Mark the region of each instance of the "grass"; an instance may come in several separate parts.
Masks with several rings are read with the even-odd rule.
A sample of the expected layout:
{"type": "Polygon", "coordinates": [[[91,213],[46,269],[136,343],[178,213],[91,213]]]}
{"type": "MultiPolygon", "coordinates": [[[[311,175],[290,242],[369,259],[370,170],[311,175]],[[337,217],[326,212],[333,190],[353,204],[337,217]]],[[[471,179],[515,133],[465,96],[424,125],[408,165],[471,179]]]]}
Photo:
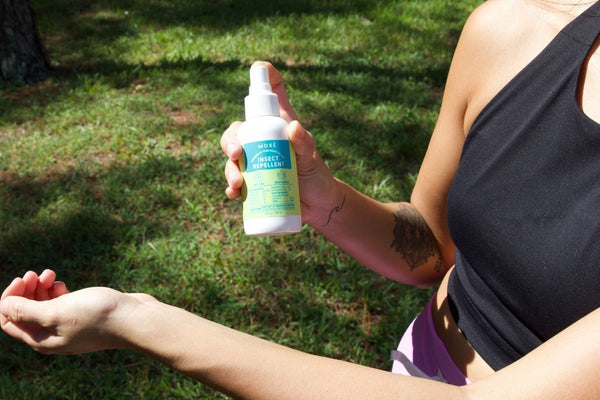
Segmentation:
{"type": "MultiPolygon", "coordinates": [[[[373,197],[387,201],[407,200],[438,112],[445,77],[462,22],[479,1],[421,0],[372,1],[312,0],[255,1],[137,0],[113,1],[31,0],[54,71],[50,80],[26,87],[0,86],[0,286],[29,269],[54,268],[72,289],[103,284],[125,291],[142,291],[216,321],[301,350],[386,369],[390,368],[388,356],[404,329],[431,294],[384,279],[363,268],[306,226],[300,235],[257,239],[243,236],[240,202],[226,200],[222,172],[225,160],[218,145],[221,134],[231,121],[243,119],[243,98],[247,92],[249,65],[256,59],[270,59],[283,73],[292,103],[317,140],[321,154],[337,176],[373,197]]],[[[117,351],[78,356],[43,356],[0,334],[0,399],[112,399],[227,398],[182,376],[141,355],[117,351]]]]}

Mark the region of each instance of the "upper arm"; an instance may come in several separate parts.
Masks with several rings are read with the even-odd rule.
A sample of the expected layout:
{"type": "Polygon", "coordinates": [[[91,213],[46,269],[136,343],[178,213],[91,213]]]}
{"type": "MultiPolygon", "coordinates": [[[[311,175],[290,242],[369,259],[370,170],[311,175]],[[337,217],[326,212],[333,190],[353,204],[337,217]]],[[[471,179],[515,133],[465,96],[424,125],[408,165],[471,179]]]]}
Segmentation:
{"type": "Polygon", "coordinates": [[[450,267],[453,263],[453,259],[455,247],[449,233],[446,218],[446,205],[449,189],[457,169],[465,138],[464,118],[473,89],[473,83],[469,78],[470,71],[476,52],[472,43],[470,27],[471,16],[465,25],[454,54],[447,79],[439,115],[424,158],[418,176],[411,198],[411,203],[421,214],[428,224],[437,239],[445,266],[450,267]]]}
{"type": "Polygon", "coordinates": [[[411,197],[411,204],[416,207],[428,224],[436,238],[446,267],[450,267],[453,263],[455,247],[449,233],[446,217],[446,207],[449,190],[459,164],[460,158],[467,133],[475,118],[486,104],[504,84],[504,80],[514,72],[505,63],[507,49],[520,33],[516,27],[509,32],[502,28],[509,18],[513,18],[515,1],[489,0],[475,10],[468,19],[463,29],[455,51],[448,75],[439,115],[411,197]]]}

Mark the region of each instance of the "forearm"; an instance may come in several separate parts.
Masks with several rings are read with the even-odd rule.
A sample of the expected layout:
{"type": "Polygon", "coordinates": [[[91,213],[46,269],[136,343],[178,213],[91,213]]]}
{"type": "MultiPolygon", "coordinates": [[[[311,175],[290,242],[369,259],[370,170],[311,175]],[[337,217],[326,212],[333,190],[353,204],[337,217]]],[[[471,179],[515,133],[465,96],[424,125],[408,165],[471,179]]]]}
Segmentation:
{"type": "Polygon", "coordinates": [[[402,377],[391,373],[346,362],[307,354],[221,326],[179,309],[160,303],[143,305],[129,321],[128,342],[131,349],[145,353],[160,360],[167,365],[197,380],[237,398],[266,400],[305,399],[395,399],[399,398],[416,399],[430,399],[434,398],[459,399],[463,391],[436,382],[402,377]]]}
{"type": "Polygon", "coordinates": [[[519,400],[554,400],[563,399],[596,400],[600,398],[600,321],[600,307],[549,340],[519,360],[494,374],[465,388],[470,398],[480,400],[514,399],[519,400]]]}
{"type": "Polygon", "coordinates": [[[434,235],[418,211],[408,203],[382,203],[365,196],[337,179],[328,206],[323,208],[311,222],[311,225],[326,237],[361,263],[378,273],[401,282],[420,285],[434,283],[440,280],[450,265],[443,261],[434,235]]]}

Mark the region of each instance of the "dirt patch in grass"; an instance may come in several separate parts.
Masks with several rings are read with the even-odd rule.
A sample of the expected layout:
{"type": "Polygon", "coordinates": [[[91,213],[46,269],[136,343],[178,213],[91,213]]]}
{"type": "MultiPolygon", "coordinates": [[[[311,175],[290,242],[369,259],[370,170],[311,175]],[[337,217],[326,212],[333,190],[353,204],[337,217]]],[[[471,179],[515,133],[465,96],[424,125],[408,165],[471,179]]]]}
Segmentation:
{"type": "Polygon", "coordinates": [[[176,109],[177,110],[167,111],[167,115],[171,118],[172,123],[177,126],[185,126],[197,123],[198,121],[196,115],[188,111],[184,110],[176,109]]]}

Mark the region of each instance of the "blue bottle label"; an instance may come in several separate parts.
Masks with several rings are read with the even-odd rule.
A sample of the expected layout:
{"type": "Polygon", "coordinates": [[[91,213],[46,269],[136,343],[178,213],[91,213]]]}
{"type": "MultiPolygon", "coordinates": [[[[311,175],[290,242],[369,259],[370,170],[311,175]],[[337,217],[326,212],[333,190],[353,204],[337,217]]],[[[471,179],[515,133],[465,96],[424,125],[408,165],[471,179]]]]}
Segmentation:
{"type": "Polygon", "coordinates": [[[281,169],[291,169],[292,165],[289,142],[286,140],[267,140],[244,144],[245,172],[252,172],[260,170],[281,169]]]}

